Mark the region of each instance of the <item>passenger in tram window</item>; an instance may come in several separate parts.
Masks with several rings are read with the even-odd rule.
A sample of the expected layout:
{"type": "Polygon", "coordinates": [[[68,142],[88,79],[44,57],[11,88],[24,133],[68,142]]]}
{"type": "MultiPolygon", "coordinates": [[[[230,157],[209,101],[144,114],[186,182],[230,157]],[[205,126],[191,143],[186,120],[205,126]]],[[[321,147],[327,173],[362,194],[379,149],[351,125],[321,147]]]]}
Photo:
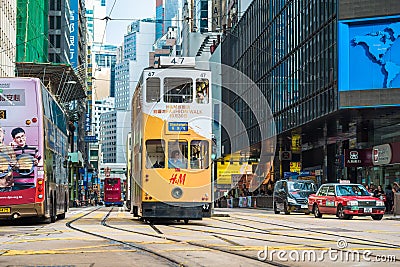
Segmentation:
{"type": "Polygon", "coordinates": [[[153,168],[164,168],[164,167],[162,163],[163,162],[158,162],[158,160],[153,164],[153,168]]]}
{"type": "Polygon", "coordinates": [[[173,157],[171,159],[170,157],[168,164],[169,164],[169,168],[186,168],[185,164],[182,161],[181,156],[179,152],[180,151],[175,151],[172,153],[173,157]]]}
{"type": "Polygon", "coordinates": [[[197,103],[203,104],[207,104],[208,102],[208,85],[205,84],[207,83],[202,83],[197,89],[196,99],[197,103]]]}

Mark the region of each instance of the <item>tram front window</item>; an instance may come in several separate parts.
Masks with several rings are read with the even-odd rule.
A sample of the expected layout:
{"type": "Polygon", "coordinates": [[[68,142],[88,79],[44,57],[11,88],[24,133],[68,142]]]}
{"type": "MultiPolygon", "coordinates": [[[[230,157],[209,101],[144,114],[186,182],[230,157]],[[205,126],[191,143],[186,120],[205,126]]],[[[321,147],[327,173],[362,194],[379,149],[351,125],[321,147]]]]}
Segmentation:
{"type": "Polygon", "coordinates": [[[193,97],[193,83],[191,78],[176,78],[170,77],[164,79],[164,102],[169,103],[192,103],[193,97]]]}
{"type": "Polygon", "coordinates": [[[208,141],[192,140],[190,144],[190,163],[191,169],[205,169],[209,167],[209,143],[208,141]]]}
{"type": "Polygon", "coordinates": [[[169,141],[168,146],[168,158],[169,156],[168,164],[168,168],[181,168],[186,169],[188,160],[187,161],[188,149],[188,143],[185,141],[179,141],[175,140],[173,141],[169,141]]]}
{"type": "Polygon", "coordinates": [[[165,166],[165,159],[164,146],[165,148],[164,140],[156,139],[152,140],[147,140],[146,143],[146,168],[150,169],[151,168],[164,168],[165,166]]]}

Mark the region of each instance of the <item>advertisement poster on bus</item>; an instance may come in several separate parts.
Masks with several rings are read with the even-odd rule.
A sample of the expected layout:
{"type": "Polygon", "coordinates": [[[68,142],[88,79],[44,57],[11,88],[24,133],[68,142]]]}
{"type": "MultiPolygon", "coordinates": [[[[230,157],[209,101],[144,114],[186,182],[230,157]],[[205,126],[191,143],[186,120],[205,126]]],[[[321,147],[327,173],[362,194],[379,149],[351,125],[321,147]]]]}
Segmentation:
{"type": "Polygon", "coordinates": [[[39,147],[39,130],[35,92],[35,88],[28,87],[35,87],[35,83],[26,81],[18,83],[0,83],[0,109],[2,115],[0,119],[0,200],[5,201],[1,199],[1,193],[8,192],[19,191],[18,198],[25,198],[26,192],[23,194],[21,190],[35,188],[35,178],[38,165],[43,165],[41,151],[39,147]],[[33,100],[28,103],[28,99],[33,100]]]}

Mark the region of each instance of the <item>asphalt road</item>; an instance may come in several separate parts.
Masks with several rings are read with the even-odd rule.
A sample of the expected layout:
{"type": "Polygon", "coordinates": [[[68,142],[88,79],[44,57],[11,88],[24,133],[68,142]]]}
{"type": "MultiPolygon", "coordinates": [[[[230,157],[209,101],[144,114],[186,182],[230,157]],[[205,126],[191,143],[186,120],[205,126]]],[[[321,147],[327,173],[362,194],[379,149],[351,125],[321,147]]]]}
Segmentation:
{"type": "Polygon", "coordinates": [[[150,225],[135,218],[122,208],[87,207],[70,209],[65,219],[52,224],[41,224],[30,220],[6,222],[0,223],[0,266],[164,266],[311,266],[335,266],[339,264],[346,266],[377,266],[400,265],[400,220],[394,219],[392,215],[386,217],[381,221],[374,221],[369,217],[355,217],[351,220],[340,220],[333,216],[324,216],[321,220],[309,215],[291,213],[291,215],[275,214],[271,211],[251,209],[216,209],[212,218],[207,218],[200,221],[190,221],[188,225],[181,221],[156,222],[150,225]]]}

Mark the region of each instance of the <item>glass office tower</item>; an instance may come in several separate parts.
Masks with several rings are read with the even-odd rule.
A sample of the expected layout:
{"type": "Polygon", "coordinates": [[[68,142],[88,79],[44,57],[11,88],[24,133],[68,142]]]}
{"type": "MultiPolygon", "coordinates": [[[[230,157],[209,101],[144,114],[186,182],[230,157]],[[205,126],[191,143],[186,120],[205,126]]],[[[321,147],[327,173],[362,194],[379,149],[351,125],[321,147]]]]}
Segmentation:
{"type": "MultiPolygon", "coordinates": [[[[375,62],[380,60],[380,53],[368,55],[367,45],[364,41],[355,42],[356,38],[362,36],[372,36],[381,30],[384,34],[380,37],[395,44],[385,49],[392,50],[390,58],[400,58],[394,51],[400,38],[397,34],[400,10],[400,2],[393,0],[386,1],[362,0],[320,0],[316,1],[286,0],[254,0],[236,25],[226,31],[222,44],[222,63],[233,67],[244,73],[256,83],[268,101],[275,120],[279,143],[276,149],[278,156],[281,151],[291,152],[291,160],[286,160],[276,157],[275,165],[275,179],[283,178],[286,172],[291,172],[292,162],[300,162],[301,171],[308,171],[313,174],[317,173],[322,182],[348,178],[355,182],[362,182],[365,177],[372,174],[368,170],[371,166],[350,166],[345,164],[344,158],[349,149],[371,149],[375,146],[387,142],[400,141],[400,134],[382,139],[382,130],[397,132],[394,125],[399,118],[400,91],[399,86],[400,75],[396,74],[396,67],[388,69],[382,66],[394,66],[398,63],[382,59],[377,71],[373,75],[383,74],[382,82],[375,84],[361,84],[369,76],[358,71],[357,58],[353,54],[354,49],[360,49],[356,55],[365,55],[375,62]],[[357,25],[365,25],[365,32],[355,31],[357,25]]],[[[260,131],[248,106],[242,102],[240,97],[232,92],[222,92],[223,101],[235,110],[242,119],[247,129],[251,145],[256,146],[260,141],[260,131]]],[[[229,147],[228,136],[222,139],[222,145],[229,147]]]]}

